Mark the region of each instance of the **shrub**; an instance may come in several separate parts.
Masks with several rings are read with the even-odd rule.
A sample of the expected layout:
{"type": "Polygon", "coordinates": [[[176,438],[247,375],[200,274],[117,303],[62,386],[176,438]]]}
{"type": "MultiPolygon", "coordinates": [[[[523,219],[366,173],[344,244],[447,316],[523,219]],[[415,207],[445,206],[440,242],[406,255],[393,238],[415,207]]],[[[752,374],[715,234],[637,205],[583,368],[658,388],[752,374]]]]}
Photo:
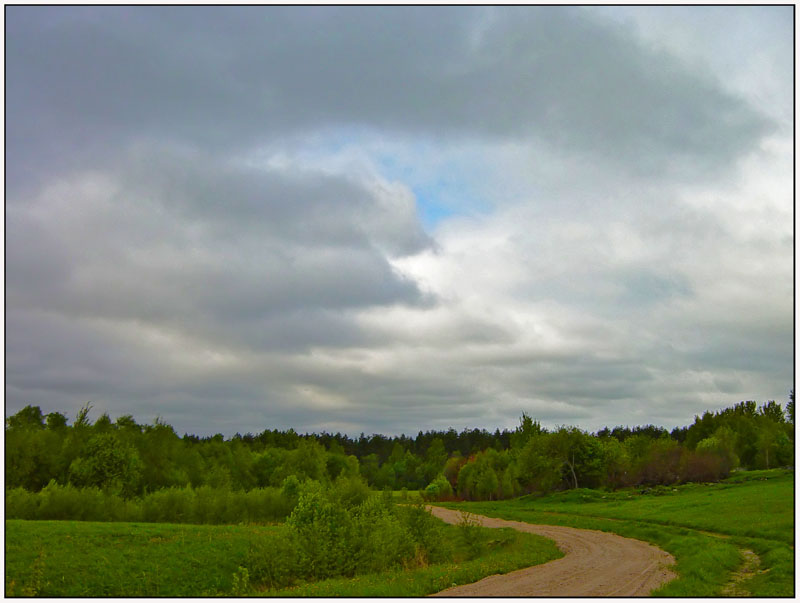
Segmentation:
{"type": "Polygon", "coordinates": [[[193,517],[195,501],[194,491],[188,487],[174,487],[166,489],[158,490],[147,495],[141,501],[143,521],[154,522],[187,523],[192,521],[193,517]]]}
{"type": "Polygon", "coordinates": [[[244,502],[244,508],[248,521],[262,523],[282,521],[290,514],[296,502],[296,497],[286,496],[280,488],[261,488],[239,494],[244,502]]]}
{"type": "Polygon", "coordinates": [[[453,498],[453,491],[450,483],[444,475],[440,473],[422,492],[422,496],[425,501],[436,501],[449,500],[453,498]]]}
{"type": "Polygon", "coordinates": [[[335,480],[331,493],[334,500],[346,508],[351,509],[360,505],[371,497],[371,492],[365,480],[360,476],[347,477],[341,476],[335,480]]]}
{"type": "Polygon", "coordinates": [[[727,477],[729,470],[727,461],[720,455],[704,451],[698,446],[698,451],[686,451],[682,459],[681,468],[681,482],[708,482],[717,481],[722,478],[727,477]]]}
{"type": "Polygon", "coordinates": [[[38,515],[38,508],[41,497],[20,487],[6,490],[5,505],[5,517],[11,519],[36,519],[38,515]]]}
{"type": "Polygon", "coordinates": [[[373,497],[364,501],[353,513],[353,522],[349,552],[354,556],[357,573],[377,572],[401,565],[414,558],[417,549],[410,533],[382,502],[379,498],[373,497]]]}
{"type": "Polygon", "coordinates": [[[452,557],[452,551],[443,535],[441,522],[436,519],[421,504],[397,506],[394,511],[401,523],[408,531],[415,545],[418,557],[429,563],[436,563],[452,557]]]}
{"type": "Polygon", "coordinates": [[[468,558],[473,559],[480,555],[485,546],[485,537],[478,519],[470,513],[462,511],[460,520],[458,521],[459,534],[463,544],[468,553],[468,558]]]}
{"type": "Polygon", "coordinates": [[[346,509],[334,503],[317,482],[310,481],[305,483],[301,491],[298,502],[287,521],[287,526],[296,534],[301,565],[306,568],[309,576],[318,579],[326,578],[338,575],[350,575],[353,560],[348,551],[352,527],[351,517],[346,509]]]}
{"type": "Polygon", "coordinates": [[[244,562],[249,574],[250,583],[267,588],[277,588],[291,586],[304,574],[301,567],[295,533],[291,531],[269,532],[252,543],[244,562]]]}
{"type": "Polygon", "coordinates": [[[446,560],[452,556],[441,533],[441,524],[421,505],[396,506],[384,496],[368,496],[360,504],[348,507],[343,502],[342,492],[350,492],[351,487],[360,488],[344,481],[327,489],[317,482],[308,481],[301,485],[298,502],[286,522],[286,531],[270,535],[253,543],[245,564],[252,583],[269,588],[290,586],[295,579],[317,580],[333,577],[385,571],[391,568],[424,564],[446,560]]]}

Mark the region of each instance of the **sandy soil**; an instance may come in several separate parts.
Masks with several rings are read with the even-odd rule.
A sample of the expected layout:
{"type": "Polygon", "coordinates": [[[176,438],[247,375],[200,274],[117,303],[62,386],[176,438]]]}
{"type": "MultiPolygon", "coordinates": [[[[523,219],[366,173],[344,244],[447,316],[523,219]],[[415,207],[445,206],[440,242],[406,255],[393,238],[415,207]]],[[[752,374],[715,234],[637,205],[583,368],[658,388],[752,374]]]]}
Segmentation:
{"type": "MultiPolygon", "coordinates": [[[[677,577],[669,568],[676,562],[671,555],[652,545],[641,541],[599,531],[547,525],[536,525],[475,515],[485,527],[508,527],[537,534],[552,539],[565,554],[563,558],[506,574],[490,576],[472,584],[449,588],[433,596],[501,597],[524,596],[566,596],[575,597],[614,596],[618,597],[645,596],[664,583],[677,577]]],[[[429,506],[433,515],[449,523],[457,523],[462,519],[459,511],[429,506]]]]}

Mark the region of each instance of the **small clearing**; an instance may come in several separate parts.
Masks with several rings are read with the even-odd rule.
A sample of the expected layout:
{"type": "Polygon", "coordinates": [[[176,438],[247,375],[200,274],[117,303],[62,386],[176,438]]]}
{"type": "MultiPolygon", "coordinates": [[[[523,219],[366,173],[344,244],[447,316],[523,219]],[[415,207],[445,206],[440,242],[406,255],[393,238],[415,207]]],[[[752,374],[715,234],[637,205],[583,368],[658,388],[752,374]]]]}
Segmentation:
{"type": "MultiPolygon", "coordinates": [[[[678,576],[670,569],[675,563],[673,556],[648,543],[600,531],[548,525],[540,525],[473,515],[485,527],[495,528],[509,527],[520,531],[534,533],[553,540],[565,554],[563,558],[506,574],[490,576],[472,584],[449,588],[432,596],[502,597],[525,596],[556,596],[579,597],[613,596],[618,597],[643,596],[678,576]]],[[[459,511],[432,506],[428,506],[433,515],[448,523],[457,524],[463,518],[459,511]]]]}

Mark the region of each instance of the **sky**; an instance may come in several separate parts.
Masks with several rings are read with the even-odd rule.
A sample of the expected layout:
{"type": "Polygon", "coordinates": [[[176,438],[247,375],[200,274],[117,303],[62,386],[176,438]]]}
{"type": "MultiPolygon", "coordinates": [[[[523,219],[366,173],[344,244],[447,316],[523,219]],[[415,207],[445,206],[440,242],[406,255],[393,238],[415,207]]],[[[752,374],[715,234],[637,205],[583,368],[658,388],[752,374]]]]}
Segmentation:
{"type": "Polygon", "coordinates": [[[7,6],[6,11],[5,381],[7,417],[29,403],[73,417],[89,401],[93,416],[130,414],[145,424],[159,416],[182,434],[213,435],[293,428],[299,432],[411,434],[432,429],[513,428],[524,411],[547,427],[572,424],[590,431],[617,425],[684,426],[697,415],[745,400],[786,402],[793,385],[793,76],[793,7],[223,7],[7,6]]]}

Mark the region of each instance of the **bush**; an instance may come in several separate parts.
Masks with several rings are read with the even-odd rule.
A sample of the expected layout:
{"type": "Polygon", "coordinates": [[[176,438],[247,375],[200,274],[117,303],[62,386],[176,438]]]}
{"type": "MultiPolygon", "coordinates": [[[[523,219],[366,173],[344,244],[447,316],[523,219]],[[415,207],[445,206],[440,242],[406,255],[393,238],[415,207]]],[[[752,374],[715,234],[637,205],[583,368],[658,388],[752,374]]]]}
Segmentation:
{"type": "Polygon", "coordinates": [[[195,502],[194,491],[188,487],[181,488],[175,487],[156,491],[142,498],[142,515],[145,522],[191,523],[193,518],[195,502]]]}
{"type": "Polygon", "coordinates": [[[468,558],[473,559],[480,555],[485,547],[485,535],[481,528],[479,520],[473,515],[462,510],[458,525],[460,537],[464,546],[468,553],[468,558]]]}
{"type": "Polygon", "coordinates": [[[726,459],[717,454],[702,451],[698,445],[698,451],[686,451],[681,465],[681,482],[715,482],[729,475],[729,467],[726,459]]]}
{"type": "Polygon", "coordinates": [[[266,523],[284,520],[291,512],[294,502],[277,488],[254,489],[248,492],[237,492],[205,486],[195,489],[188,486],[157,490],[138,499],[126,499],[108,491],[93,487],[79,488],[69,484],[64,486],[52,481],[38,493],[32,493],[20,488],[6,490],[6,517],[18,519],[45,519],[99,521],[136,521],[205,524],[266,523]]]}
{"type": "Polygon", "coordinates": [[[41,497],[20,487],[6,490],[5,505],[5,517],[11,519],[37,519],[39,504],[41,497]]]}
{"type": "Polygon", "coordinates": [[[296,497],[286,495],[280,488],[262,488],[251,490],[246,493],[239,493],[244,502],[244,511],[247,517],[247,521],[257,523],[265,523],[283,521],[291,512],[297,501],[296,497]]]}
{"type": "Polygon", "coordinates": [[[443,534],[443,524],[431,515],[420,503],[416,505],[405,505],[395,508],[395,513],[401,523],[408,531],[417,548],[417,555],[423,562],[436,563],[452,557],[452,550],[443,534]]]}
{"type": "Polygon", "coordinates": [[[301,485],[298,503],[286,521],[287,532],[271,535],[252,545],[245,564],[252,584],[273,588],[289,586],[297,579],[315,580],[383,571],[393,568],[414,566],[451,559],[452,555],[441,533],[441,524],[420,505],[396,506],[385,496],[369,496],[359,504],[347,507],[343,500],[354,501],[342,495],[361,488],[343,481],[326,490],[319,482],[308,481],[301,485]]]}
{"type": "Polygon", "coordinates": [[[6,518],[101,521],[135,521],[140,519],[139,507],[136,503],[97,488],[77,488],[71,485],[59,485],[53,480],[38,493],[31,493],[19,488],[7,491],[6,500],[6,518]]]}
{"type": "Polygon", "coordinates": [[[301,566],[306,568],[308,576],[317,579],[322,579],[338,575],[352,575],[353,558],[349,553],[352,525],[352,518],[345,508],[335,503],[317,482],[309,481],[304,484],[298,502],[287,521],[287,525],[296,535],[301,566]]]}
{"type": "Polygon", "coordinates": [[[336,479],[332,488],[332,497],[336,502],[349,509],[355,508],[365,502],[371,495],[371,491],[365,480],[360,476],[347,477],[341,476],[336,479]]]}
{"type": "Polygon", "coordinates": [[[451,500],[453,497],[453,491],[450,483],[444,475],[440,473],[422,492],[422,496],[425,501],[434,501],[451,500]]]}
{"type": "Polygon", "coordinates": [[[350,553],[354,556],[357,573],[379,572],[408,563],[416,557],[417,548],[409,531],[376,496],[363,502],[354,512],[350,546],[350,553]]]}
{"type": "Polygon", "coordinates": [[[248,571],[250,583],[268,588],[276,588],[292,586],[303,573],[300,563],[295,533],[291,531],[281,531],[267,534],[252,543],[245,559],[244,564],[248,571]]]}

